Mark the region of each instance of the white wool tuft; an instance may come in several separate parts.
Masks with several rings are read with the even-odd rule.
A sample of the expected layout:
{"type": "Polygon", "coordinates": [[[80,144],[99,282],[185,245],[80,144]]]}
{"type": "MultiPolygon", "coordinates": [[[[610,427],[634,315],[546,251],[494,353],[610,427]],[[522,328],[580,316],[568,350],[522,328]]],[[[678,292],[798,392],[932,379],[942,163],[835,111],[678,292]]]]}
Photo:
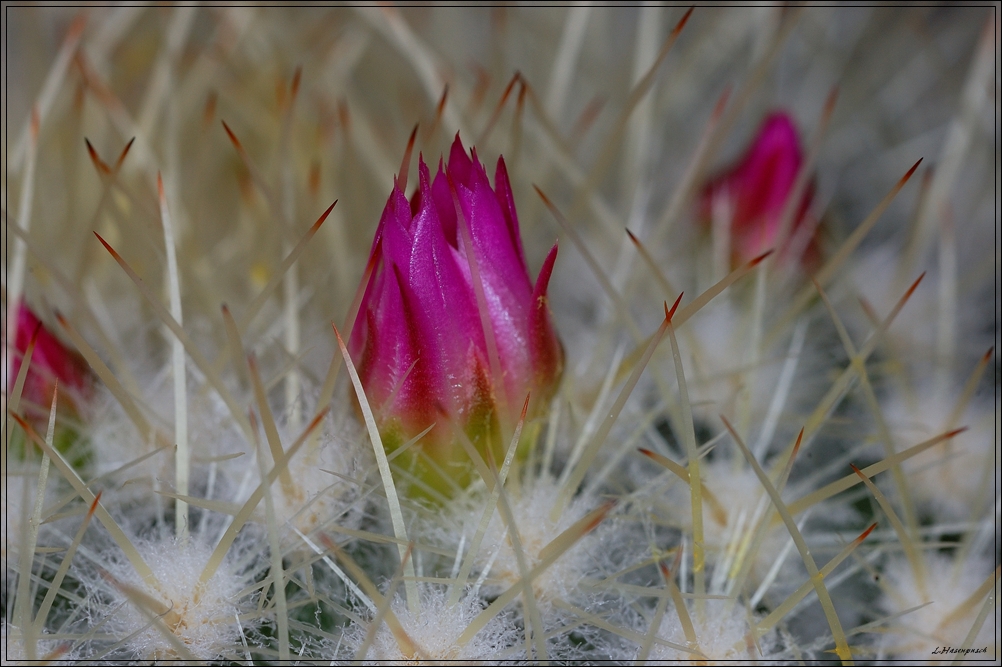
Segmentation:
{"type": "MultiPolygon", "coordinates": [[[[178,648],[178,642],[186,652],[199,659],[212,660],[234,655],[242,643],[237,618],[254,610],[254,596],[244,592],[254,580],[254,572],[231,553],[211,579],[203,586],[197,585],[211,553],[211,548],[194,540],[184,543],[168,538],[137,542],[137,549],[154,574],[155,581],[143,581],[123,557],[117,556],[106,564],[104,571],[87,583],[90,589],[100,588],[100,594],[91,596],[93,621],[101,624],[115,636],[122,638],[132,659],[149,660],[179,659],[186,656],[178,648]],[[94,604],[101,599],[105,604],[94,604]]],[[[256,626],[258,622],[244,618],[240,620],[244,629],[256,626]]]]}
{"type": "Polygon", "coordinates": [[[693,653],[655,642],[649,657],[649,664],[693,664],[694,660],[707,659],[710,665],[722,661],[751,662],[776,659],[779,655],[779,644],[775,632],[760,638],[757,647],[751,636],[750,614],[740,605],[726,600],[709,600],[702,615],[690,606],[689,613],[696,639],[694,645],[688,642],[678,614],[672,609],[668,609],[661,623],[657,638],[693,649],[693,653]]]}
{"type": "MultiPolygon", "coordinates": [[[[465,645],[457,642],[463,632],[484,609],[479,599],[468,596],[449,608],[447,590],[428,587],[421,587],[421,612],[415,616],[408,609],[403,600],[396,599],[391,608],[415,651],[412,653],[396,639],[384,621],[376,631],[375,636],[365,655],[356,657],[366,659],[366,664],[383,664],[394,661],[404,661],[408,664],[437,664],[441,661],[456,660],[466,661],[483,660],[496,660],[503,651],[517,645],[521,637],[517,628],[506,615],[496,616],[465,645]]],[[[364,626],[353,626],[345,634],[345,644],[354,656],[362,646],[369,628],[364,626]]],[[[515,653],[510,659],[515,659],[519,653],[515,653]]]]}
{"type": "MultiPolygon", "coordinates": [[[[898,556],[890,560],[881,579],[885,594],[879,605],[888,615],[925,605],[891,621],[881,645],[889,657],[933,663],[958,658],[955,654],[933,654],[937,647],[961,648],[985,603],[985,595],[971,599],[992,573],[992,562],[972,556],[961,564],[943,554],[931,553],[923,558],[924,576],[917,577],[906,559],[898,556]]],[[[996,600],[969,648],[978,649],[987,648],[985,652],[968,654],[961,659],[972,661],[998,656],[998,609],[996,600]]]]}
{"type": "MultiPolygon", "coordinates": [[[[580,498],[572,501],[554,522],[550,517],[551,510],[558,500],[560,490],[555,481],[545,475],[530,486],[526,486],[509,496],[514,521],[526,560],[526,566],[530,571],[539,561],[540,552],[556,537],[593,509],[591,500],[580,498]]],[[[533,590],[538,602],[545,606],[556,600],[567,600],[577,589],[583,577],[588,573],[591,561],[589,551],[599,545],[593,532],[583,537],[533,581],[533,590]]],[[[503,591],[521,581],[520,569],[514,548],[498,509],[491,520],[477,561],[481,570],[493,559],[486,582],[489,588],[503,591]]],[[[479,519],[479,511],[474,515],[479,519]]]]}

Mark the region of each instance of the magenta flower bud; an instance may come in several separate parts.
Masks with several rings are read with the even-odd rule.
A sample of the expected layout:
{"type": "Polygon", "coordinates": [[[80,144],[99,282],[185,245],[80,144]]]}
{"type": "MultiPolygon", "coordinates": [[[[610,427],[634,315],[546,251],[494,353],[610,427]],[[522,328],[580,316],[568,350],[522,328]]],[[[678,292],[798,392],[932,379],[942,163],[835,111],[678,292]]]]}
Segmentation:
{"type": "Polygon", "coordinates": [[[462,429],[485,458],[489,449],[499,466],[507,445],[500,434],[511,434],[526,397],[531,394],[527,423],[544,408],[556,389],[563,366],[563,350],[552,325],[546,293],[557,250],[552,247],[534,284],[529,279],[512,192],[504,161],[498,158],[493,189],[474,149],[470,158],[457,135],[446,168],[441,163],[433,181],[422,158],[419,162],[419,186],[409,202],[396,183],[381,217],[372,248],[375,262],[348,345],[388,452],[435,425],[413,448],[410,466],[419,478],[442,491],[454,482],[464,486],[469,480],[469,458],[457,439],[456,426],[462,429]],[[483,318],[478,294],[477,276],[482,287],[483,318]]]}
{"type": "Polygon", "coordinates": [[[69,349],[52,333],[44,326],[30,308],[21,303],[18,308],[15,341],[7,390],[8,396],[13,389],[25,353],[37,329],[37,337],[21,395],[20,403],[25,413],[32,421],[47,419],[57,379],[59,384],[59,405],[73,415],[78,414],[80,406],[93,396],[95,387],[93,377],[87,363],[79,353],[69,349]]]}
{"type": "MultiPolygon", "coordinates": [[[[42,324],[36,315],[22,302],[18,307],[13,349],[9,350],[10,366],[5,391],[10,397],[33,337],[35,342],[21,393],[18,410],[37,432],[46,433],[52,398],[57,382],[59,390],[56,428],[54,434],[54,446],[78,469],[85,468],[91,457],[91,449],[78,430],[81,414],[96,394],[96,381],[85,359],[78,353],[68,348],[42,324]]],[[[24,458],[26,441],[21,431],[15,431],[11,439],[9,452],[15,458],[24,458]]]]}
{"type": "MultiPolygon", "coordinates": [[[[699,216],[704,223],[719,215],[730,216],[732,263],[737,264],[746,262],[775,246],[780,229],[784,209],[792,192],[803,158],[798,132],[790,116],[783,112],[773,112],[762,124],[754,140],[743,157],[732,167],[710,180],[704,187],[699,202],[699,216]]],[[[804,264],[811,265],[818,259],[818,252],[815,236],[817,222],[810,212],[814,183],[810,183],[797,205],[782,248],[774,248],[782,253],[795,252],[804,264]]]]}

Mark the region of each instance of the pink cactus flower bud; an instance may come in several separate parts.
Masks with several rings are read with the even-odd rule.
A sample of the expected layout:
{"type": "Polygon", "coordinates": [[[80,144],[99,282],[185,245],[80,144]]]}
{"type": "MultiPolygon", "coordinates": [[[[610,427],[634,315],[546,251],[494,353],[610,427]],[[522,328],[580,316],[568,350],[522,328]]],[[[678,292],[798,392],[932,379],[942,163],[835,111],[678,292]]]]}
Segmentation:
{"type": "Polygon", "coordinates": [[[819,256],[815,235],[818,221],[810,211],[814,188],[812,181],[806,188],[783,239],[779,240],[783,213],[804,160],[797,130],[791,117],[783,112],[775,112],[766,118],[748,150],[735,165],[710,180],[704,187],[699,200],[699,217],[705,224],[722,214],[730,219],[732,265],[744,263],[772,248],[780,252],[780,256],[797,256],[805,266],[812,266],[819,256]],[[777,243],[781,243],[783,248],[774,248],[777,243]]]}
{"type": "Polygon", "coordinates": [[[32,420],[47,419],[55,385],[57,380],[59,384],[59,405],[72,415],[79,415],[79,409],[94,393],[94,380],[88,364],[80,354],[67,348],[57,337],[46,328],[28,306],[21,303],[18,308],[14,350],[12,350],[11,369],[6,390],[8,394],[13,390],[25,353],[37,329],[37,337],[21,395],[20,404],[25,414],[32,420]]]}
{"type": "Polygon", "coordinates": [[[475,151],[468,155],[457,134],[446,168],[441,163],[433,181],[422,158],[419,162],[419,186],[409,202],[396,183],[382,214],[371,252],[378,255],[348,344],[367,397],[374,410],[385,447],[389,452],[434,425],[413,448],[411,463],[416,476],[439,490],[470,481],[469,458],[456,438],[458,425],[486,459],[488,450],[499,466],[507,445],[500,434],[510,438],[526,397],[531,394],[527,424],[544,408],[556,389],[563,367],[563,349],[552,326],[546,291],[557,253],[556,245],[549,251],[534,286],[528,274],[510,182],[503,159],[498,159],[493,189],[475,151]],[[442,480],[442,470],[452,479],[442,480]]]}

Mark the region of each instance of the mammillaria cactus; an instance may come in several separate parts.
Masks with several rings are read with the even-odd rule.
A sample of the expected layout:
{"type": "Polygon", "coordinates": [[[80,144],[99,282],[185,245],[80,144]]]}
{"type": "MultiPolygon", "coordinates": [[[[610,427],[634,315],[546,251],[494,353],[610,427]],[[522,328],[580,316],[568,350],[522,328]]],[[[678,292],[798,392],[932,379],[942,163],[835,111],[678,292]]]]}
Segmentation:
{"type": "Polygon", "coordinates": [[[520,663],[762,662],[998,659],[998,424],[997,108],[998,16],[990,7],[630,7],[285,7],[135,3],[107,6],[5,8],[4,263],[4,407],[2,648],[5,661],[320,663],[468,660],[520,663]],[[49,395],[14,404],[10,371],[22,348],[14,319],[23,305],[39,315],[90,389],[61,377],[55,420],[49,395]],[[59,427],[73,427],[75,450],[60,446],[59,427]]]}

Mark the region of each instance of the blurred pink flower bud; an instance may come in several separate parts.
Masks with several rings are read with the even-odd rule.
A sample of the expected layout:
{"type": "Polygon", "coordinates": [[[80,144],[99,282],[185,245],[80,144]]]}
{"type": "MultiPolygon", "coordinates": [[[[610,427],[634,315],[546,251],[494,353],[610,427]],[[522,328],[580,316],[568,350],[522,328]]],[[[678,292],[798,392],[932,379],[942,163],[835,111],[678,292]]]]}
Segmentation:
{"type": "Polygon", "coordinates": [[[469,459],[456,437],[454,426],[461,427],[484,457],[489,447],[499,465],[508,442],[501,442],[502,431],[510,435],[527,395],[531,394],[527,423],[544,408],[555,390],[563,367],[563,351],[551,321],[546,292],[558,248],[552,247],[533,286],[528,274],[510,182],[503,159],[498,160],[493,189],[474,149],[470,158],[457,135],[446,168],[441,163],[433,181],[422,158],[419,162],[419,185],[410,202],[396,183],[384,210],[371,248],[377,259],[348,345],[388,452],[435,424],[414,447],[415,473],[438,489],[447,488],[440,474],[421,460],[419,450],[461,485],[469,481],[469,459]],[[482,318],[474,282],[479,272],[487,318],[482,318]],[[487,323],[496,348],[496,370],[484,328],[487,323]]]}
{"type": "Polygon", "coordinates": [[[55,385],[57,380],[59,384],[59,406],[66,409],[72,414],[78,413],[80,406],[94,395],[94,380],[88,365],[80,354],[69,349],[43,325],[29,307],[21,303],[18,308],[15,341],[11,362],[11,369],[6,389],[8,396],[13,389],[25,353],[37,329],[37,337],[21,396],[20,403],[23,412],[33,421],[47,419],[55,385]]]}
{"type": "MultiPolygon", "coordinates": [[[[705,224],[722,215],[728,217],[731,237],[732,264],[747,262],[776,245],[784,210],[803,162],[800,140],[793,120],[785,112],[773,112],[762,124],[753,142],[744,155],[735,165],[709,180],[702,190],[699,202],[699,217],[705,224]]],[[[792,252],[806,265],[811,265],[819,258],[815,236],[817,221],[810,210],[814,187],[812,180],[794,211],[792,220],[783,240],[783,248],[774,248],[787,256],[792,252]]]]}

